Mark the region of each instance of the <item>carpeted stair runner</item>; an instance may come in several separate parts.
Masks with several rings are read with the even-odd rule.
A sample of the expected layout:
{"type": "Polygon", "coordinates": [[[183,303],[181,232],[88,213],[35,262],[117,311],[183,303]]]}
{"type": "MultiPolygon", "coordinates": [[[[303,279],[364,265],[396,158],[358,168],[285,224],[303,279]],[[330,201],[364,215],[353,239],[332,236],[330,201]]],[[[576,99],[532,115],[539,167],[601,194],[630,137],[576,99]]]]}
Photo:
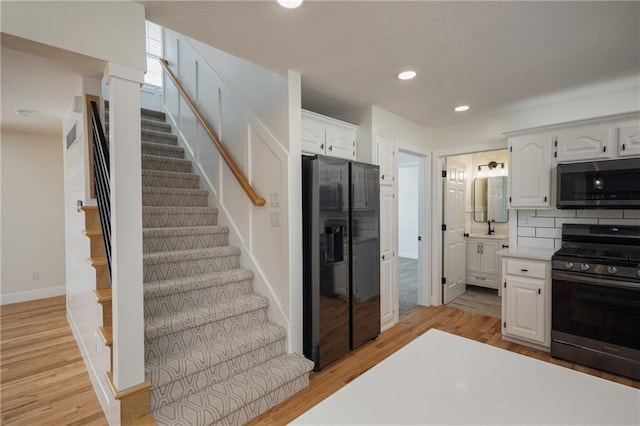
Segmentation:
{"type": "Polygon", "coordinates": [[[308,374],[314,366],[312,362],[297,354],[286,354],[286,329],[268,321],[268,299],[253,292],[253,272],[240,268],[240,249],[228,245],[228,227],[217,225],[217,209],[208,207],[209,192],[199,189],[199,177],[191,172],[191,162],[184,159],[184,149],[179,146],[163,113],[142,109],[142,166],[144,297],[146,374],[152,383],[151,406],[153,416],[159,425],[234,425],[244,423],[288,398],[308,385],[308,374]]]}

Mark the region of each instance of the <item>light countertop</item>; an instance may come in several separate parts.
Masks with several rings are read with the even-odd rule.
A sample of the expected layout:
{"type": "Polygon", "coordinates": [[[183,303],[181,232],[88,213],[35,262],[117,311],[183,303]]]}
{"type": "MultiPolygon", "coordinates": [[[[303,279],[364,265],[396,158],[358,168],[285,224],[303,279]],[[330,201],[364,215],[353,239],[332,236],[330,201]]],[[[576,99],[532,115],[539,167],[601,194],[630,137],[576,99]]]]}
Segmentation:
{"type": "Polygon", "coordinates": [[[510,247],[505,249],[504,249],[497,252],[497,255],[504,256],[542,260],[549,261],[554,253],[556,249],[547,249],[524,247],[510,247]]]}
{"type": "Polygon", "coordinates": [[[433,328],[293,421],[294,425],[376,425],[429,424],[492,425],[540,425],[544,424],[563,425],[640,425],[640,390],[451,334],[433,328]]]}
{"type": "Polygon", "coordinates": [[[473,238],[492,239],[501,240],[510,238],[508,237],[510,236],[503,234],[493,234],[489,235],[485,234],[471,234],[470,233],[469,238],[473,238]]]}

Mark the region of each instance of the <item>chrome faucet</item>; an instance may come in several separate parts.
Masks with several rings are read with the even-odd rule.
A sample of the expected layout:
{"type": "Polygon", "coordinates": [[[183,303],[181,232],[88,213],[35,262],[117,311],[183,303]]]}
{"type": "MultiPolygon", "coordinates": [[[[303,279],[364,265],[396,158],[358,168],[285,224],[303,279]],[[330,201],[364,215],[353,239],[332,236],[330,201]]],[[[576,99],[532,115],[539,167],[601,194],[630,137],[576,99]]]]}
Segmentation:
{"type": "Polygon", "coordinates": [[[488,225],[488,230],[487,235],[491,235],[495,233],[495,229],[493,227],[492,229],[491,223],[496,221],[494,220],[489,220],[487,221],[488,225]]]}

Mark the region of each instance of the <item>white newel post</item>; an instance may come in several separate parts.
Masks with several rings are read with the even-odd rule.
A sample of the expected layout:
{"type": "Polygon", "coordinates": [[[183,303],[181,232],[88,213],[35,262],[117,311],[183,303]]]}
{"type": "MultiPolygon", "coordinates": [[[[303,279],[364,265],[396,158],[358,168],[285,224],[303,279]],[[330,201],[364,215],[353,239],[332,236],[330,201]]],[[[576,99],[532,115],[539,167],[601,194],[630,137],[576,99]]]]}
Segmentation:
{"type": "Polygon", "coordinates": [[[112,270],[113,340],[113,381],[116,388],[121,391],[144,382],[144,326],[143,303],[142,219],[140,88],[144,77],[143,72],[109,62],[104,73],[109,87],[109,118],[110,130],[109,134],[111,179],[112,270]]]}

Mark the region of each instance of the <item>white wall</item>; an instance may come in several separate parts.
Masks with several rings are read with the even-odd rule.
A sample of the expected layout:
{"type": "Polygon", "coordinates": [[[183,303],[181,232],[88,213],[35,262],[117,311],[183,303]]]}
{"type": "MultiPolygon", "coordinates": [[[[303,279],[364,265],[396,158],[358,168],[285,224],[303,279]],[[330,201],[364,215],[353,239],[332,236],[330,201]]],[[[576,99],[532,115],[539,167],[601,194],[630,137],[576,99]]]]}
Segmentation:
{"type": "Polygon", "coordinates": [[[418,224],[419,203],[418,190],[418,165],[417,158],[400,152],[400,157],[398,179],[398,209],[399,215],[398,222],[399,256],[414,259],[418,258],[418,238],[419,233],[418,224]]]}
{"type": "Polygon", "coordinates": [[[1,191],[2,195],[1,210],[2,279],[0,286],[1,304],[13,303],[65,294],[65,263],[63,168],[63,152],[59,136],[23,133],[3,130],[1,136],[1,191]],[[32,271],[39,271],[39,279],[32,279],[32,271]]]}
{"type": "Polygon", "coordinates": [[[491,144],[500,141],[507,141],[504,132],[526,129],[541,126],[583,119],[599,117],[621,113],[636,111],[640,109],[640,94],[637,87],[640,82],[636,79],[635,86],[591,96],[513,112],[500,115],[486,117],[463,125],[452,126],[433,130],[433,150],[460,148],[469,145],[491,144]]]}
{"type": "Polygon", "coordinates": [[[143,5],[130,1],[56,1],[48,2],[12,1],[2,3],[1,26],[4,33],[111,62],[142,71],[146,70],[146,60],[144,30],[145,11],[143,5]]]}
{"type": "Polygon", "coordinates": [[[378,137],[394,140],[398,143],[400,148],[416,148],[416,151],[430,150],[432,143],[432,132],[430,129],[386,111],[374,106],[371,108],[372,120],[372,134],[373,140],[378,137]]]}
{"type": "MultiPolygon", "coordinates": [[[[258,193],[268,201],[264,207],[254,207],[219,155],[217,150],[171,82],[166,77],[164,97],[167,111],[177,128],[181,141],[194,161],[195,171],[201,175],[211,193],[210,202],[220,210],[218,217],[219,223],[230,227],[230,243],[242,249],[241,264],[255,272],[254,290],[270,299],[269,315],[271,320],[286,327],[298,327],[297,314],[293,315],[290,300],[293,285],[299,285],[299,280],[291,281],[289,238],[289,176],[296,172],[291,168],[289,152],[296,157],[294,164],[300,168],[299,122],[296,138],[289,136],[290,113],[300,117],[300,109],[290,111],[289,82],[282,76],[211,48],[204,49],[217,69],[212,69],[204,58],[194,47],[203,45],[165,28],[164,39],[165,57],[178,77],[258,193]],[[226,80],[217,72],[218,66],[225,70],[226,80]],[[240,71],[234,74],[230,71],[237,62],[240,71]],[[272,202],[271,194],[277,194],[278,202],[272,202]],[[272,219],[279,221],[278,225],[272,224],[272,219]],[[233,88],[240,88],[244,90],[239,93],[233,88]]],[[[289,335],[289,350],[302,352],[300,329],[294,336],[289,335]]]]}

